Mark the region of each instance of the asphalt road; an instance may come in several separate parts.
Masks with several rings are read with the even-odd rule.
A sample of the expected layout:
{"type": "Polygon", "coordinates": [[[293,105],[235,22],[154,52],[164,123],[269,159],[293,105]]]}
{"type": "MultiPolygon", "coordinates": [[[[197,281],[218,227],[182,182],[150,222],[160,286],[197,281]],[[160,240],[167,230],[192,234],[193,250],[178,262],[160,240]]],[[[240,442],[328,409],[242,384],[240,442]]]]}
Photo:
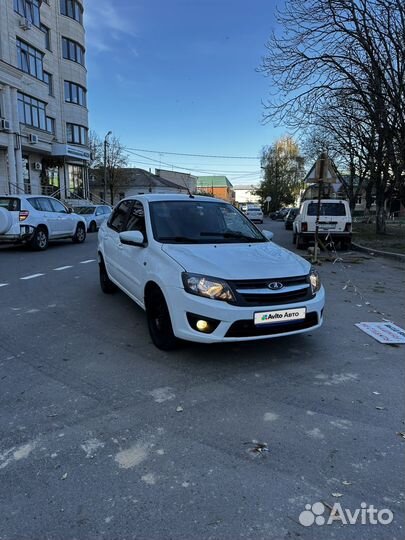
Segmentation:
{"type": "MultiPolygon", "coordinates": [[[[191,344],[167,355],[154,349],[149,338],[143,312],[121,293],[106,297],[99,289],[96,259],[96,235],[90,235],[83,246],[61,241],[42,254],[22,248],[0,249],[0,540],[47,539],[294,539],[404,539],[404,439],[396,433],[404,431],[404,348],[381,345],[355,327],[356,322],[390,319],[404,328],[404,267],[397,262],[344,253],[345,262],[325,263],[319,268],[327,293],[326,322],[320,331],[299,336],[239,345],[202,346],[191,344]],[[325,519],[336,501],[353,513],[362,503],[394,512],[392,524],[331,524],[303,526],[298,519],[306,504],[325,503],[325,519]],[[267,443],[267,451],[254,452],[255,442],[267,443]]],[[[284,231],[282,223],[269,222],[264,225],[275,232],[275,241],[291,248],[291,232],[284,231]]]]}

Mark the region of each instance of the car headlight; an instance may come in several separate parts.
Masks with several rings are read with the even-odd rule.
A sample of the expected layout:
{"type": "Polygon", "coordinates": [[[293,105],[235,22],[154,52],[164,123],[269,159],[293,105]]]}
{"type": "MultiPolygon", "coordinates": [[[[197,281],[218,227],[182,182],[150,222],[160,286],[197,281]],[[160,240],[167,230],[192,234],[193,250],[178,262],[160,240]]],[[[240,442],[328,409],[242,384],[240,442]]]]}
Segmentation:
{"type": "Polygon", "coordinates": [[[182,273],[182,277],[185,290],[189,293],[221,301],[235,301],[235,298],[231,289],[225,281],[219,279],[197,274],[182,273]]]}
{"type": "Polygon", "coordinates": [[[313,295],[314,294],[315,294],[320,290],[321,286],[321,280],[319,274],[316,270],[312,268],[309,277],[310,282],[313,295]]]}

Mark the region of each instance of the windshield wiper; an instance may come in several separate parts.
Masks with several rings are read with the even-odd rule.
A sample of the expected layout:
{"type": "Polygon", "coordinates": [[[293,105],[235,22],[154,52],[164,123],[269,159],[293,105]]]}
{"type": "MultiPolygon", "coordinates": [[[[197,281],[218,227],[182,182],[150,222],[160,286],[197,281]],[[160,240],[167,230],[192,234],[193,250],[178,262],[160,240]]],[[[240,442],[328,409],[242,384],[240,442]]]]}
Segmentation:
{"type": "Polygon", "coordinates": [[[199,234],[202,236],[218,236],[224,238],[236,239],[245,241],[250,242],[260,242],[264,241],[264,239],[252,237],[236,232],[223,232],[225,233],[217,232],[203,232],[199,234]]]}
{"type": "Polygon", "coordinates": [[[161,242],[170,241],[178,243],[198,243],[197,239],[185,236],[170,236],[168,237],[159,237],[159,241],[161,242]]]}

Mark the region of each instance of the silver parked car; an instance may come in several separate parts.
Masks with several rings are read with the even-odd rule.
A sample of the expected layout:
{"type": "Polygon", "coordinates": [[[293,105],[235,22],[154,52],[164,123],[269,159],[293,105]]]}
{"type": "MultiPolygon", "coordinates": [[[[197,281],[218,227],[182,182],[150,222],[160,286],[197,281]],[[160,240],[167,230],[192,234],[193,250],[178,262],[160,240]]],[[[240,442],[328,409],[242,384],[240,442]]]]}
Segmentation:
{"type": "Polygon", "coordinates": [[[84,206],[74,207],[73,210],[76,214],[78,214],[86,221],[87,227],[88,232],[96,232],[104,221],[111,215],[112,209],[107,205],[93,205],[89,206],[84,206]]]}

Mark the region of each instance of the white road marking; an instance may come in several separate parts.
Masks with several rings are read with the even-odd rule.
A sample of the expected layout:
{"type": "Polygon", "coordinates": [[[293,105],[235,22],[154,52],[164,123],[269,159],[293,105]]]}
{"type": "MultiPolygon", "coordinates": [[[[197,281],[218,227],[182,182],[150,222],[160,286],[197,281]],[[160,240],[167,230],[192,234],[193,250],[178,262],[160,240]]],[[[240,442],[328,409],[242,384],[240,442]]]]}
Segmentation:
{"type": "Polygon", "coordinates": [[[26,276],[19,279],[21,280],[29,280],[37,278],[46,275],[42,273],[37,273],[39,274],[33,274],[35,275],[26,276]]]}
{"type": "Polygon", "coordinates": [[[5,287],[9,285],[8,283],[0,283],[0,288],[5,287]]]}
{"type": "Polygon", "coordinates": [[[54,271],[61,271],[66,270],[74,267],[72,266],[62,266],[64,267],[59,267],[54,269],[54,271]]]}
{"type": "Polygon", "coordinates": [[[81,261],[80,264],[88,264],[93,262],[97,262],[96,261],[95,259],[93,259],[89,260],[81,261]]]}

